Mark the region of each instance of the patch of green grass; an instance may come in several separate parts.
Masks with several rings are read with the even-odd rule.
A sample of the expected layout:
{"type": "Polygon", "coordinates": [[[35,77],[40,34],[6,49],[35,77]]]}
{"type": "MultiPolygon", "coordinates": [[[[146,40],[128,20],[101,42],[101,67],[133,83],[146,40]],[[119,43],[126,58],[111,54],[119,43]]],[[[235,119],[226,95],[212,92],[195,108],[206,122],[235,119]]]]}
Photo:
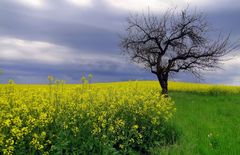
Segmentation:
{"type": "Polygon", "coordinates": [[[203,155],[238,155],[240,152],[240,94],[210,95],[198,93],[178,92],[170,92],[170,95],[176,104],[177,110],[175,117],[173,121],[176,125],[181,131],[181,135],[180,139],[177,144],[170,147],[164,148],[154,148],[152,152],[155,154],[162,154],[203,155]]]}

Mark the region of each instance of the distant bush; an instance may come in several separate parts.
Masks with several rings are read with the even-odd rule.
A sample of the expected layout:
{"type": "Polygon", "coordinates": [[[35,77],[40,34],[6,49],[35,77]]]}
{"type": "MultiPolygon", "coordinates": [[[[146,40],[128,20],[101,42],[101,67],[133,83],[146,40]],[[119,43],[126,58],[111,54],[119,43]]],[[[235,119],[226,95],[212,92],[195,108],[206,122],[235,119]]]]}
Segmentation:
{"type": "Polygon", "coordinates": [[[98,84],[88,87],[81,85],[66,85],[60,82],[56,84],[52,84],[54,78],[48,77],[51,82],[48,86],[19,86],[12,82],[2,87],[0,94],[0,154],[129,154],[135,152],[147,153],[148,149],[156,145],[161,146],[172,144],[176,141],[177,135],[174,127],[170,125],[169,121],[173,116],[175,109],[174,102],[169,98],[160,97],[159,89],[154,89],[144,86],[137,86],[134,84],[119,84],[105,86],[98,84]]]}

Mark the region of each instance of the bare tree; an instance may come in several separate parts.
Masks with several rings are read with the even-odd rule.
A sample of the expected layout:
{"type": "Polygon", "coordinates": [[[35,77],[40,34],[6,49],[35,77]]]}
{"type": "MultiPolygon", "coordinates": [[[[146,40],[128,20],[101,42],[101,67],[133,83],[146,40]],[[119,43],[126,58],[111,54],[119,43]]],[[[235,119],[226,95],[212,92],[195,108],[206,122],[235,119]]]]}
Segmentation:
{"type": "Polygon", "coordinates": [[[141,64],[147,69],[157,76],[162,90],[162,94],[168,94],[168,79],[170,74],[181,71],[189,71],[199,78],[201,75],[201,71],[217,68],[223,56],[227,54],[237,47],[229,44],[229,35],[223,37],[220,33],[216,39],[209,39],[211,38],[209,34],[210,30],[210,26],[202,13],[193,12],[191,13],[187,8],[179,13],[177,13],[173,10],[166,11],[165,14],[159,17],[149,13],[140,15],[130,16],[127,20],[126,34],[121,37],[121,46],[123,53],[128,54],[133,62],[141,64]]]}

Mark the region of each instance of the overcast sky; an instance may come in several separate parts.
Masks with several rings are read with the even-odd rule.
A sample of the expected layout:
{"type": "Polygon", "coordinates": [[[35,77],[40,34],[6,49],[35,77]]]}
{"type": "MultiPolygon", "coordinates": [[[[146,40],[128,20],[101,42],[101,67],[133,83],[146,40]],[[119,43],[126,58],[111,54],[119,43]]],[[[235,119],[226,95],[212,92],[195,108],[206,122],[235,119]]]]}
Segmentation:
{"type": "MultiPolygon", "coordinates": [[[[233,40],[240,39],[240,4],[239,0],[203,0],[199,1],[195,0],[0,0],[0,68],[5,72],[0,77],[0,82],[5,82],[9,79],[13,79],[18,83],[43,83],[47,82],[47,76],[52,75],[59,79],[64,79],[69,83],[79,83],[80,79],[83,74],[93,74],[95,82],[117,81],[128,80],[143,80],[156,79],[154,75],[134,64],[130,63],[126,57],[122,56],[118,46],[119,42],[119,36],[123,31],[125,19],[131,13],[146,11],[148,8],[157,14],[161,15],[166,9],[177,6],[178,9],[185,8],[187,5],[205,13],[209,21],[217,31],[221,31],[232,34],[231,39],[233,40]]],[[[223,70],[217,70],[213,72],[205,73],[205,83],[216,83],[240,85],[240,56],[237,56],[222,65],[223,70]]],[[[181,73],[173,79],[179,81],[192,81],[197,82],[199,81],[188,75],[181,73]]]]}

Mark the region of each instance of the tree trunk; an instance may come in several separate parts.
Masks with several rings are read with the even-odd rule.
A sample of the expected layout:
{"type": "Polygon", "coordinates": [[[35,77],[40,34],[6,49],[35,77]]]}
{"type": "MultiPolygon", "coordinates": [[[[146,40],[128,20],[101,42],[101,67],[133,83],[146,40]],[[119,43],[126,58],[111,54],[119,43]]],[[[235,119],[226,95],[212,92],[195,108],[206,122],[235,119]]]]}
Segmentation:
{"type": "Polygon", "coordinates": [[[168,73],[160,73],[158,74],[157,75],[158,79],[161,87],[162,89],[162,93],[161,91],[162,95],[168,95],[168,73]]]}

